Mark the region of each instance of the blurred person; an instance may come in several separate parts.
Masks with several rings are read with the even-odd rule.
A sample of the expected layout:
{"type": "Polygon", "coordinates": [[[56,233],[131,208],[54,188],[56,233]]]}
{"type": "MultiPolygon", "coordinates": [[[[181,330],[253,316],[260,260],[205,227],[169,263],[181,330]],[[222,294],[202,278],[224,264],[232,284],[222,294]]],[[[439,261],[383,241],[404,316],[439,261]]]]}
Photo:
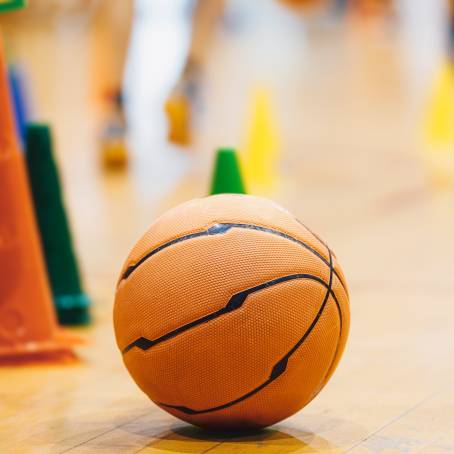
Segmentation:
{"type": "MultiPolygon", "coordinates": [[[[0,25],[6,33],[9,55],[24,60],[25,66],[37,83],[33,84],[36,91],[39,109],[45,112],[52,99],[54,87],[58,85],[62,73],[48,70],[58,67],[57,49],[62,31],[81,42],[76,45],[87,46],[86,52],[89,66],[89,96],[96,106],[97,116],[101,118],[100,131],[100,143],[101,155],[103,163],[124,164],[125,158],[125,150],[126,118],[124,114],[124,103],[123,82],[134,16],[134,0],[29,0],[27,7],[21,10],[0,15],[0,25]],[[36,54],[42,54],[42,58],[38,59],[36,54]],[[72,33],[77,30],[77,37],[72,33]]],[[[189,104],[187,100],[195,97],[201,69],[205,63],[205,58],[210,41],[224,8],[225,0],[195,0],[188,2],[181,2],[181,8],[186,8],[189,3],[192,7],[192,30],[187,58],[180,77],[169,99],[189,104]]]]}
{"type": "Polygon", "coordinates": [[[187,145],[191,140],[190,133],[192,110],[192,104],[197,96],[200,77],[208,52],[211,42],[219,21],[224,11],[226,0],[198,0],[193,7],[192,27],[188,53],[181,73],[165,104],[168,124],[168,140],[180,145],[187,145]]]}
{"type": "MultiPolygon", "coordinates": [[[[192,30],[187,58],[180,75],[169,95],[165,104],[168,126],[168,140],[180,145],[188,145],[191,140],[191,130],[192,111],[198,95],[200,80],[209,50],[217,27],[224,12],[227,0],[197,0],[194,5],[192,20],[192,30]]],[[[334,0],[276,0],[281,4],[290,8],[296,13],[304,14],[314,9],[329,5],[334,0]]],[[[340,0],[342,4],[346,0],[340,0]]]]}
{"type": "Polygon", "coordinates": [[[93,5],[90,19],[90,35],[92,79],[93,93],[101,110],[102,122],[100,140],[101,163],[107,168],[123,168],[127,163],[126,129],[127,131],[126,117],[124,113],[124,100],[123,83],[133,21],[134,9],[134,0],[91,0],[93,5]]]}
{"type": "MultiPolygon", "coordinates": [[[[105,150],[104,141],[111,143],[113,138],[124,147],[125,119],[123,112],[122,85],[133,15],[133,0],[29,0],[27,6],[23,9],[0,15],[0,25],[6,37],[6,46],[10,60],[19,59],[33,81],[32,91],[36,96],[40,116],[49,116],[48,107],[52,106],[53,96],[57,87],[64,87],[64,96],[59,96],[67,103],[72,101],[76,93],[83,94],[90,93],[90,97],[98,108],[98,114],[101,118],[101,150],[105,150]],[[67,87],[72,82],[64,79],[66,71],[75,71],[85,76],[79,65],[87,65],[88,56],[88,87],[83,83],[84,79],[80,77],[76,86],[67,87]],[[69,61],[65,58],[69,49],[72,55],[69,61]]],[[[51,107],[50,117],[55,113],[51,107]]]]}
{"type": "MultiPolygon", "coordinates": [[[[120,164],[125,157],[125,137],[127,126],[123,108],[124,104],[123,82],[134,16],[134,0],[29,0],[29,5],[24,10],[4,15],[1,19],[2,24],[9,28],[12,36],[19,33],[29,40],[33,40],[30,30],[36,27],[42,27],[46,32],[55,34],[54,39],[58,39],[57,25],[63,21],[76,18],[77,26],[88,33],[89,74],[90,90],[101,119],[101,156],[108,160],[113,156],[113,165],[120,164]]],[[[190,141],[189,132],[192,107],[197,96],[202,73],[213,37],[223,15],[227,0],[192,0],[191,4],[192,28],[188,51],[182,71],[168,97],[165,107],[168,118],[169,129],[168,136],[171,141],[185,145],[190,141]]],[[[312,9],[330,4],[334,0],[275,0],[298,13],[306,13],[312,9]]],[[[40,98],[46,100],[46,94],[43,89],[40,98]]],[[[186,8],[187,4],[181,2],[182,7],[186,8]]],[[[32,45],[29,52],[35,52],[32,45]]],[[[11,51],[14,55],[14,44],[11,51]]]]}

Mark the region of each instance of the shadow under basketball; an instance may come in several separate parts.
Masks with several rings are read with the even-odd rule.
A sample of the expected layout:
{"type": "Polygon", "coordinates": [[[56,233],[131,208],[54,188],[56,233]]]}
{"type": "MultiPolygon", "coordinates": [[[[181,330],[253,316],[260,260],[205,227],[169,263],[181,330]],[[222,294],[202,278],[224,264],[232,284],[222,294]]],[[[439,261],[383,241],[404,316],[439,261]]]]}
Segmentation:
{"type": "Polygon", "coordinates": [[[218,450],[224,452],[254,452],[265,449],[269,449],[280,453],[303,452],[313,453],[330,451],[334,452],[337,448],[326,440],[310,432],[292,431],[293,435],[283,431],[268,428],[256,431],[240,432],[213,432],[189,425],[178,425],[160,435],[152,442],[145,447],[143,452],[158,450],[162,451],[188,453],[201,453],[218,450]]]}

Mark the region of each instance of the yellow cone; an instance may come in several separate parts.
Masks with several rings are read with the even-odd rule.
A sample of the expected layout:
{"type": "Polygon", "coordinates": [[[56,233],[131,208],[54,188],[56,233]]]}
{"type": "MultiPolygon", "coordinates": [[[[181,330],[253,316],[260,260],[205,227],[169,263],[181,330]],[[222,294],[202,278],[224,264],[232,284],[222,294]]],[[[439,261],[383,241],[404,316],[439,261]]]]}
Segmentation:
{"type": "Polygon", "coordinates": [[[279,144],[278,132],[275,117],[274,118],[270,93],[264,87],[254,90],[252,99],[251,118],[248,127],[245,144],[243,148],[243,158],[246,180],[251,187],[259,191],[268,190],[274,187],[276,183],[276,172],[279,144]]]}
{"type": "Polygon", "coordinates": [[[449,146],[454,144],[454,68],[452,63],[449,61],[444,63],[436,79],[433,91],[432,98],[429,103],[427,117],[426,134],[427,144],[432,147],[436,148],[449,146]]]}
{"type": "Polygon", "coordinates": [[[446,188],[451,187],[454,181],[454,64],[449,60],[444,62],[435,80],[428,106],[428,111],[425,120],[425,126],[424,130],[425,138],[425,146],[423,159],[433,185],[439,188],[446,188]]]}

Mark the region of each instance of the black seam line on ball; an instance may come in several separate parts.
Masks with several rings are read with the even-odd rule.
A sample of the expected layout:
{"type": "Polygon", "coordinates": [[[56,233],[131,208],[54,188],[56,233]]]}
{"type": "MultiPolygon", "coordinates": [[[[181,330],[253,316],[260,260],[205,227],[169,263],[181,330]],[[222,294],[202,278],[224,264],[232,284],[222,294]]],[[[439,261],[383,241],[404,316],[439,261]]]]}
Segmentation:
{"type": "MultiPolygon", "coordinates": [[[[300,225],[317,239],[322,245],[326,247],[326,249],[332,253],[332,252],[326,242],[324,241],[308,227],[301,221],[299,219],[295,218],[296,222],[300,224],[300,225]]],[[[334,253],[333,255],[335,255],[334,253]]]]}
{"type": "MultiPolygon", "coordinates": [[[[343,329],[343,313],[340,306],[339,302],[335,299],[333,298],[336,304],[339,318],[339,333],[334,355],[330,363],[330,365],[321,382],[321,383],[325,383],[325,382],[327,378],[330,374],[334,364],[337,358],[340,345],[342,337],[343,329]]],[[[312,397],[314,398],[320,392],[323,387],[312,397]]]]}
{"type": "Polygon", "coordinates": [[[304,334],[282,359],[274,366],[268,379],[259,386],[238,398],[234,400],[224,404],[206,409],[197,410],[182,406],[171,405],[158,402],[158,404],[164,407],[177,410],[183,413],[191,415],[196,415],[209,413],[222,410],[230,407],[241,402],[250,397],[256,394],[273,382],[284,373],[287,367],[288,360],[298,349],[304,342],[310,334],[320,318],[329,299],[333,294],[331,287],[332,287],[333,276],[332,257],[330,252],[330,276],[328,286],[323,280],[323,283],[327,289],[325,296],[318,312],[311,324],[304,334]]]}
{"type": "MultiPolygon", "coordinates": [[[[194,238],[213,235],[223,234],[233,228],[255,230],[264,232],[279,236],[295,243],[307,249],[323,261],[326,265],[330,266],[330,262],[321,254],[309,245],[283,232],[273,229],[251,224],[233,223],[219,223],[214,225],[206,230],[186,235],[175,239],[163,244],[151,251],[143,257],[136,263],[128,267],[122,276],[122,280],[127,278],[141,265],[149,258],[166,248],[178,243],[194,238]]],[[[344,283],[341,277],[336,270],[333,270],[335,274],[345,291],[347,291],[344,283]]],[[[331,254],[331,252],[328,247],[328,253],[331,254]]]]}
{"type": "MultiPolygon", "coordinates": [[[[186,331],[241,308],[249,295],[269,287],[285,282],[297,279],[305,279],[315,281],[319,283],[327,288],[327,284],[320,278],[316,276],[308,274],[295,274],[281,277],[264,283],[240,292],[232,296],[226,305],[217,311],[206,315],[191,322],[181,326],[155,339],[149,339],[142,336],[129,344],[122,350],[122,354],[126,354],[130,350],[135,347],[145,351],[162,342],[166,341],[179,335],[186,331]]],[[[337,298],[331,289],[333,298],[337,303],[337,298]]]]}
{"type": "Polygon", "coordinates": [[[163,244],[150,252],[143,257],[136,263],[128,267],[124,273],[121,279],[127,279],[131,273],[141,265],[149,258],[164,249],[173,245],[190,239],[208,235],[208,231],[202,231],[183,236],[175,239],[163,244]]]}
{"type": "MultiPolygon", "coordinates": [[[[295,218],[296,222],[297,222],[318,240],[322,245],[326,247],[328,254],[332,254],[333,257],[336,258],[336,254],[332,251],[326,242],[318,235],[313,231],[310,228],[297,218],[295,218]]],[[[349,297],[349,293],[345,283],[343,281],[340,276],[336,270],[334,270],[334,273],[339,280],[339,281],[343,288],[346,294],[347,298],[349,297]]],[[[340,311],[340,306],[339,309],[340,311]]]]}

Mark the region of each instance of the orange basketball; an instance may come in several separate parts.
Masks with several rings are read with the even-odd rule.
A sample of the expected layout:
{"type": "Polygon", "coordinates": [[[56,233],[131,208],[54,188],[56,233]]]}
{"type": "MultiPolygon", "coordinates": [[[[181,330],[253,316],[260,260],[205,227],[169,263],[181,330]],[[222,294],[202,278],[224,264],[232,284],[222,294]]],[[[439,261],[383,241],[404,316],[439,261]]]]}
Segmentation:
{"type": "Polygon", "coordinates": [[[165,213],[153,224],[132,250],[121,272],[115,297],[114,322],[117,342],[127,368],[139,387],[161,408],[183,420],[199,426],[218,429],[258,428],[270,425],[294,414],[314,398],[330,378],[343,352],[349,329],[349,306],[347,285],[334,253],[314,234],[287,211],[267,199],[242,195],[218,195],[187,202],[165,213]]]}

